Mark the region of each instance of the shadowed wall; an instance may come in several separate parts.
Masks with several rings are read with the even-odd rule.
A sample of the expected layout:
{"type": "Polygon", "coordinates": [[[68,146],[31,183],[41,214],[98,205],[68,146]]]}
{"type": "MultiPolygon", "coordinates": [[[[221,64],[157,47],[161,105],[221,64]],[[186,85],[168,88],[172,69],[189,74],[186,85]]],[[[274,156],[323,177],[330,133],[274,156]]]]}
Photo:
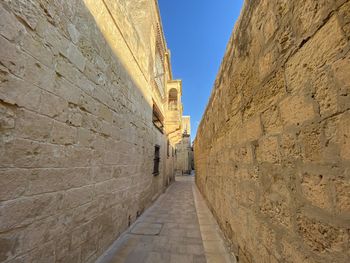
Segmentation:
{"type": "Polygon", "coordinates": [[[171,80],[166,47],[158,14],[156,1],[135,1],[140,5],[137,12],[133,9],[131,0],[54,0],[7,0],[0,3],[0,235],[0,262],[94,262],[109,246],[152,202],[165,188],[174,175],[174,157],[167,155],[167,135],[159,131],[152,122],[155,103],[160,115],[166,116],[167,103],[167,81],[171,80]],[[160,146],[159,174],[154,176],[155,145],[160,146]],[[155,85],[154,72],[155,67],[162,69],[162,87],[155,85]],[[148,35],[139,34],[147,29],[148,35]],[[155,53],[159,58],[156,66],[155,53]],[[147,20],[141,20],[142,16],[147,16],[147,20]]]}

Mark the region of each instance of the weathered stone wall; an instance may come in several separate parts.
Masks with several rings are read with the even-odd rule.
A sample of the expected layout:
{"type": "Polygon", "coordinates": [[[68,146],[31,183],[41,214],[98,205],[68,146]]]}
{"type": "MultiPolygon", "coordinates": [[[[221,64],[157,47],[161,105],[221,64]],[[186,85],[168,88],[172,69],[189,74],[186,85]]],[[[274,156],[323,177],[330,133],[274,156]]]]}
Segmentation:
{"type": "Polygon", "coordinates": [[[177,143],[176,146],[176,167],[177,173],[182,174],[188,174],[190,173],[192,169],[193,157],[193,153],[191,143],[191,120],[190,116],[182,116],[181,138],[177,143]]]}
{"type": "Polygon", "coordinates": [[[191,163],[192,165],[191,156],[191,149],[192,151],[191,144],[191,137],[188,135],[183,135],[181,140],[176,144],[176,169],[178,173],[183,174],[189,174],[191,171],[191,163]]]}
{"type": "Polygon", "coordinates": [[[338,0],[251,0],[246,2],[230,41],[207,108],[200,125],[195,144],[195,158],[197,174],[196,182],[204,195],[241,262],[350,262],[350,63],[350,1],[338,0]]]}
{"type": "MultiPolygon", "coordinates": [[[[160,110],[165,111],[161,97],[153,92],[153,52],[146,47],[133,22],[125,1],[105,0],[4,0],[0,4],[0,262],[93,262],[135,219],[163,190],[172,175],[174,157],[166,157],[167,137],[155,128],[152,122],[152,104],[157,101],[160,110]],[[154,148],[156,144],[161,146],[160,174],[153,177],[154,148]],[[171,166],[166,168],[166,159],[171,166]]],[[[155,42],[159,37],[152,23],[148,41],[155,42]]],[[[157,15],[153,13],[152,18],[157,19],[157,15]]]]}

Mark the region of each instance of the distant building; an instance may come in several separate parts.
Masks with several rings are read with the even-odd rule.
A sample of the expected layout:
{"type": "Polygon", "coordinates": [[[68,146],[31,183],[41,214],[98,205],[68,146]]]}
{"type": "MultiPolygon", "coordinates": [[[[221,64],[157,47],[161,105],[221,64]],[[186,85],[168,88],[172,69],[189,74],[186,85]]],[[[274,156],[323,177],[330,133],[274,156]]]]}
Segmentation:
{"type": "Polygon", "coordinates": [[[176,144],[176,170],[178,173],[185,174],[190,174],[193,168],[193,150],[191,144],[191,133],[190,116],[183,116],[182,119],[182,137],[180,141],[176,144]]]}

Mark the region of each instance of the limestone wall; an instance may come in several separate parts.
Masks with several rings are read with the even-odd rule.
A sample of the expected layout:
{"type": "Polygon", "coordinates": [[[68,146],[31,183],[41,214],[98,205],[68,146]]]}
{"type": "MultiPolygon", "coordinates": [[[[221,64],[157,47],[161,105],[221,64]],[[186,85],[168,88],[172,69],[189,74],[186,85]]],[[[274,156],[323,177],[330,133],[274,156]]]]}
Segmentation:
{"type": "MultiPolygon", "coordinates": [[[[125,0],[103,0],[5,0],[0,2],[0,262],[93,262],[136,218],[164,189],[173,175],[174,157],[166,157],[167,137],[155,128],[152,122],[152,106],[155,101],[165,117],[163,101],[152,85],[153,63],[152,52],[139,35],[125,0]],[[156,144],[161,146],[160,174],[153,177],[154,148],[156,144]],[[166,160],[172,166],[166,167],[166,160]]],[[[148,40],[155,43],[158,36],[154,25],[161,21],[152,21],[148,40]]]]}
{"type": "Polygon", "coordinates": [[[191,145],[191,137],[187,134],[183,135],[181,140],[176,144],[176,169],[179,174],[190,174],[191,170],[192,160],[191,161],[192,156],[191,154],[192,150],[191,145]]]}
{"type": "Polygon", "coordinates": [[[350,256],[350,53],[350,1],[338,0],[295,0],[291,1],[269,0],[246,0],[240,19],[235,28],[229,43],[209,102],[195,141],[196,182],[204,195],[241,262],[350,262],[350,256]]]}

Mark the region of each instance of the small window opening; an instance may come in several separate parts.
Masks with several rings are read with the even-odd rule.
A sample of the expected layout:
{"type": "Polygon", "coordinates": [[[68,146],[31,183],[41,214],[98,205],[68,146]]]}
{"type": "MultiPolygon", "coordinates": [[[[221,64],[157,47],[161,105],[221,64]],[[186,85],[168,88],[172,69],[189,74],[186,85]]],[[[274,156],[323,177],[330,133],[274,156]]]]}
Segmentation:
{"type": "Polygon", "coordinates": [[[154,164],[153,175],[155,176],[159,175],[159,171],[160,157],[160,146],[158,145],[155,146],[154,164]]]}

